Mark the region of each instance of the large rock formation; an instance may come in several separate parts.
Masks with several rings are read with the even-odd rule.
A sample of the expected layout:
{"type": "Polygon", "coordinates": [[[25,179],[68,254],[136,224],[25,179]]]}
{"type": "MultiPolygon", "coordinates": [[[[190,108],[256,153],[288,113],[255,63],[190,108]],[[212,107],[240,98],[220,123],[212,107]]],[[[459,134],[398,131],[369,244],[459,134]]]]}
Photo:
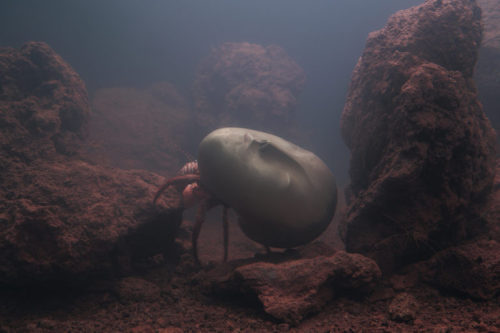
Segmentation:
{"type": "Polygon", "coordinates": [[[87,132],[87,126],[90,113],[85,85],[78,76],[67,63],[45,44],[41,43],[27,43],[19,50],[8,48],[2,49],[0,60],[0,69],[1,77],[0,86],[1,128],[0,135],[2,147],[1,153],[3,164],[13,159],[19,159],[25,162],[57,153],[73,155],[87,132]]]}
{"type": "MultiPolygon", "coordinates": [[[[483,104],[485,113],[491,121],[497,132],[500,130],[500,41],[500,2],[496,0],[477,0],[482,10],[482,18],[484,25],[484,31],[475,78],[478,88],[480,99],[483,104]]],[[[500,141],[500,135],[496,138],[500,141]]]]}
{"type": "Polygon", "coordinates": [[[89,277],[128,269],[136,259],[158,253],[170,244],[180,221],[179,198],[173,197],[153,208],[152,199],[156,189],[163,182],[161,177],[145,171],[125,171],[93,165],[81,160],[78,151],[86,132],[89,115],[86,87],[76,73],[47,44],[31,42],[18,49],[0,49],[0,201],[0,284],[50,284],[55,282],[74,283],[83,282],[89,277]]]}
{"type": "Polygon", "coordinates": [[[284,136],[290,135],[295,128],[295,110],[297,103],[297,99],[302,89],[305,79],[304,72],[286,53],[282,48],[274,45],[264,47],[260,45],[247,43],[225,43],[213,50],[209,56],[200,64],[193,87],[193,95],[197,120],[204,132],[208,132],[219,127],[228,126],[248,127],[259,130],[268,131],[284,136]]]}
{"type": "Polygon", "coordinates": [[[388,272],[408,262],[428,257],[436,251],[450,246],[479,232],[482,222],[480,212],[491,190],[495,169],[495,134],[478,101],[472,76],[481,39],[480,9],[473,0],[428,0],[424,4],[397,13],[391,17],[384,28],[369,35],[365,50],[355,69],[342,118],[342,135],[351,152],[350,172],[352,197],[343,229],[346,249],[351,252],[363,253],[376,260],[383,271],[388,272]]]}
{"type": "Polygon", "coordinates": [[[193,139],[191,134],[195,131],[193,117],[186,101],[177,91],[173,85],[165,82],[157,83],[146,89],[126,88],[110,88],[102,89],[96,92],[93,99],[93,112],[89,127],[89,139],[90,143],[88,151],[92,159],[101,163],[106,162],[115,167],[123,169],[144,169],[167,175],[173,175],[187,162],[195,157],[190,156],[195,153],[198,142],[197,137],[193,139]]]}
{"type": "Polygon", "coordinates": [[[485,232],[472,241],[440,251],[423,265],[424,269],[422,276],[424,280],[441,288],[477,299],[490,299],[496,297],[500,292],[500,163],[497,163],[497,170],[492,193],[489,198],[488,203],[482,212],[481,218],[486,221],[485,232]]]}
{"type": "MultiPolygon", "coordinates": [[[[487,235],[492,239],[500,243],[500,161],[498,161],[496,170],[496,174],[494,182],[492,194],[490,196],[487,206],[484,211],[483,217],[487,222],[487,235]]],[[[500,258],[500,252],[499,255],[500,258]]]]}

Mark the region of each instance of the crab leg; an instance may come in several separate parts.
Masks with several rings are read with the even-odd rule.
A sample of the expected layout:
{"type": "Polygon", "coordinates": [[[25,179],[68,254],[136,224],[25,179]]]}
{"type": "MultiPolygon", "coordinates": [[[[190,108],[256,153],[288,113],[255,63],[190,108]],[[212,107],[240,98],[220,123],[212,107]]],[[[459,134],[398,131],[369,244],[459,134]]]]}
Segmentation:
{"type": "Polygon", "coordinates": [[[208,200],[205,200],[200,203],[196,215],[195,223],[193,227],[192,236],[192,246],[193,256],[195,260],[196,263],[199,264],[198,252],[197,247],[197,241],[200,233],[201,227],[205,220],[206,211],[207,211],[209,205],[208,200]]]}
{"type": "Polygon", "coordinates": [[[229,236],[228,233],[229,229],[228,218],[228,207],[224,205],[223,208],[223,229],[224,249],[224,262],[227,262],[228,254],[228,240],[229,236]]]}
{"type": "Polygon", "coordinates": [[[177,187],[179,191],[187,185],[195,181],[199,181],[200,177],[199,175],[195,174],[189,174],[187,175],[177,176],[169,179],[159,188],[155,195],[153,202],[153,204],[155,204],[160,195],[171,185],[173,185],[177,187]]]}

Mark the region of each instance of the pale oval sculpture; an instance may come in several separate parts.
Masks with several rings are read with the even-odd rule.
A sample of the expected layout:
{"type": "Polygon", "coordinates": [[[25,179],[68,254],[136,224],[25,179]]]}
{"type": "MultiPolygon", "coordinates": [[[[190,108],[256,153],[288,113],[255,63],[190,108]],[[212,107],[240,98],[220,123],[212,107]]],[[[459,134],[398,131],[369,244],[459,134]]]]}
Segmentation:
{"type": "Polygon", "coordinates": [[[311,242],[325,230],[334,216],[337,200],[337,191],[334,176],[322,160],[313,153],[277,136],[263,132],[242,128],[220,128],[207,135],[200,144],[198,154],[198,161],[201,183],[227,206],[233,208],[238,214],[241,228],[248,237],[257,242],[269,247],[288,248],[311,242]]]}

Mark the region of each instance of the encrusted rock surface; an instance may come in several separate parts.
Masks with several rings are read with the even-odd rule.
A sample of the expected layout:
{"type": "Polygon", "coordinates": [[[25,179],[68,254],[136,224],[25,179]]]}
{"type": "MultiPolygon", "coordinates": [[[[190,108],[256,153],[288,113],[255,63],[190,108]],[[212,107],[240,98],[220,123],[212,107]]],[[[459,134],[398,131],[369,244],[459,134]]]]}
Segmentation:
{"type": "Polygon", "coordinates": [[[347,251],[363,253],[376,260],[383,272],[390,272],[404,264],[428,257],[439,249],[446,248],[480,232],[481,210],[491,190],[495,169],[495,134],[479,103],[472,75],[481,39],[480,11],[475,1],[428,0],[424,4],[397,13],[391,17],[384,28],[369,35],[365,50],[354,71],[349,93],[342,117],[342,135],[351,152],[350,176],[352,197],[343,229],[347,251]]]}
{"type": "Polygon", "coordinates": [[[212,289],[219,293],[243,294],[247,297],[255,294],[264,307],[264,311],[278,319],[291,324],[297,324],[309,315],[318,312],[328,302],[339,294],[346,295],[363,295],[371,292],[381,276],[380,270],[374,261],[370,259],[357,254],[350,254],[340,251],[330,256],[320,256],[308,259],[302,259],[287,261],[280,263],[256,262],[240,266],[222,278],[212,279],[212,289]]]}
{"type": "Polygon", "coordinates": [[[236,126],[253,128],[259,130],[268,131],[282,135],[290,134],[290,129],[295,127],[295,111],[298,97],[302,89],[305,79],[305,75],[303,71],[286,53],[281,47],[275,45],[265,46],[243,42],[245,43],[224,43],[220,47],[213,49],[211,53],[200,65],[196,75],[193,87],[193,95],[197,120],[204,132],[210,131],[216,128],[226,126],[236,126]]]}
{"type": "Polygon", "coordinates": [[[484,240],[479,241],[446,249],[435,255],[432,259],[427,262],[427,270],[424,278],[429,282],[443,289],[456,292],[477,299],[490,299],[500,294],[500,243],[494,240],[484,240]]]}
{"type": "Polygon", "coordinates": [[[165,175],[173,175],[187,162],[195,158],[190,155],[195,154],[198,142],[192,135],[195,130],[193,118],[187,102],[174,86],[166,82],[160,82],[144,89],[119,87],[102,89],[96,92],[92,100],[93,111],[89,126],[89,138],[88,153],[94,161],[101,163],[107,163],[115,167],[123,169],[140,169],[152,171],[165,175]]]}
{"type": "Polygon", "coordinates": [[[396,296],[391,302],[388,309],[390,319],[399,322],[413,322],[416,318],[418,307],[418,302],[415,297],[410,294],[406,293],[401,293],[396,296]]]}
{"type": "MultiPolygon", "coordinates": [[[[500,112],[497,111],[500,109],[500,18],[500,2],[496,0],[477,0],[482,10],[482,18],[484,25],[484,30],[482,43],[475,75],[475,79],[477,83],[480,99],[484,107],[484,111],[491,121],[497,132],[500,131],[500,112]]],[[[496,140],[500,143],[500,135],[496,140]]]]}
{"type": "Polygon", "coordinates": [[[156,208],[151,203],[156,189],[163,180],[160,176],[144,171],[126,171],[101,167],[81,160],[78,152],[86,133],[89,111],[85,86],[76,73],[47,44],[31,42],[18,49],[0,49],[0,76],[2,80],[0,88],[0,215],[0,284],[13,285],[67,283],[83,283],[90,277],[129,269],[137,258],[160,252],[172,241],[180,220],[180,200],[175,195],[162,200],[156,208]]]}
{"type": "MultiPolygon", "coordinates": [[[[488,204],[484,210],[484,213],[482,217],[486,220],[486,229],[485,234],[490,238],[500,243],[500,161],[498,161],[494,183],[492,192],[489,198],[488,204]]],[[[498,255],[500,258],[500,253],[498,255]]]]}
{"type": "Polygon", "coordinates": [[[87,126],[90,113],[86,89],[84,83],[68,64],[45,43],[30,42],[23,45],[20,49],[6,48],[1,49],[0,58],[0,71],[1,75],[0,88],[0,130],[2,163],[15,158],[28,162],[57,152],[68,155],[73,154],[87,133],[87,126]]]}

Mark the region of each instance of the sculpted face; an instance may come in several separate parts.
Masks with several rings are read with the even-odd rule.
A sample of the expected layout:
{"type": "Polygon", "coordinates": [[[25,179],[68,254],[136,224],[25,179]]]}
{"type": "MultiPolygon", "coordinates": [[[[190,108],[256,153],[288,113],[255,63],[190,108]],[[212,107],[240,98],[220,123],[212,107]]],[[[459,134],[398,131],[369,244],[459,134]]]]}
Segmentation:
{"type": "Polygon", "coordinates": [[[335,212],[337,197],[334,177],[326,165],[314,154],[274,135],[244,128],[222,128],[212,132],[203,139],[199,146],[198,161],[202,184],[218,198],[238,213],[240,226],[245,234],[255,241],[268,246],[286,248],[308,243],[321,234],[329,224],[335,212]]]}

